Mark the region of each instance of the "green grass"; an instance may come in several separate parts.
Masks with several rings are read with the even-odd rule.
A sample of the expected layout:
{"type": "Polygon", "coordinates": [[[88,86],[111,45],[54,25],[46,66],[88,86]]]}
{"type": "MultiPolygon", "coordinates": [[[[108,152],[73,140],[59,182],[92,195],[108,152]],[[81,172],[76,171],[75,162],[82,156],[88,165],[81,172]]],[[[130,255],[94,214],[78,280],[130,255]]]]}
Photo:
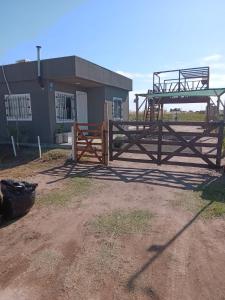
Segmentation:
{"type": "Polygon", "coordinates": [[[202,205],[206,205],[208,201],[212,201],[211,205],[207,207],[207,209],[202,213],[203,217],[208,218],[214,218],[221,217],[225,216],[225,177],[223,176],[217,179],[216,179],[208,184],[203,184],[198,187],[197,191],[202,201],[202,205]]]}
{"type": "Polygon", "coordinates": [[[224,217],[225,213],[225,207],[224,203],[213,202],[210,206],[209,206],[203,211],[202,216],[203,218],[208,219],[224,217]]]}
{"type": "Polygon", "coordinates": [[[225,217],[225,177],[223,176],[208,183],[204,183],[199,186],[195,191],[187,191],[178,193],[176,198],[173,202],[174,206],[190,211],[195,214],[202,210],[200,216],[202,219],[206,219],[221,218],[225,217]]]}
{"type": "MultiPolygon", "coordinates": [[[[206,114],[205,113],[195,112],[181,112],[177,114],[177,121],[205,121],[206,114]]],[[[168,112],[164,112],[164,117],[162,118],[166,121],[174,121],[175,119],[175,114],[173,113],[168,112]]],[[[130,112],[129,115],[129,120],[134,121],[136,120],[136,113],[134,112],[130,112]]],[[[139,115],[139,120],[142,121],[143,121],[143,112],[140,112],[139,115]]]]}
{"type": "Polygon", "coordinates": [[[135,210],[130,212],[119,211],[115,211],[110,214],[103,215],[99,216],[92,222],[90,224],[94,231],[100,233],[105,234],[109,234],[115,236],[120,236],[124,234],[128,234],[141,233],[147,232],[150,227],[150,222],[152,218],[152,214],[146,210],[135,210]]]}
{"type": "Polygon", "coordinates": [[[50,205],[61,206],[65,206],[74,199],[78,197],[79,197],[79,201],[81,196],[83,196],[90,191],[90,189],[92,182],[90,179],[86,178],[82,178],[76,177],[77,178],[69,179],[63,183],[63,188],[57,189],[50,191],[45,194],[39,195],[37,198],[37,203],[41,205],[50,205]]]}

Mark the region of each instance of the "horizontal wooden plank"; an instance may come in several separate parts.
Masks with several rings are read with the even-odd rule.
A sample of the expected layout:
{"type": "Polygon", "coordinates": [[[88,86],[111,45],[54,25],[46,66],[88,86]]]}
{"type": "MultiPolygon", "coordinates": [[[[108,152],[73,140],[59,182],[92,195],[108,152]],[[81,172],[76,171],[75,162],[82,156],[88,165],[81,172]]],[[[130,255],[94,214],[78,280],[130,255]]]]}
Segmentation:
{"type": "Polygon", "coordinates": [[[89,132],[92,133],[99,133],[99,136],[101,134],[101,130],[93,129],[79,129],[78,134],[80,134],[80,132],[85,133],[89,132]]]}
{"type": "MultiPolygon", "coordinates": [[[[204,168],[208,168],[208,164],[204,164],[191,162],[187,162],[171,161],[168,161],[163,163],[163,164],[170,165],[180,166],[195,167],[204,168]]],[[[140,159],[130,158],[120,157],[115,160],[122,161],[132,162],[145,163],[156,163],[148,159],[140,159]]],[[[215,164],[214,166],[216,168],[217,168],[215,164]]],[[[113,161],[113,158],[112,159],[113,161]]]]}
{"type": "Polygon", "coordinates": [[[90,149],[89,147],[87,150],[86,147],[78,147],[75,149],[79,152],[80,151],[81,152],[85,150],[86,148],[86,151],[84,151],[90,153],[88,152],[93,153],[96,151],[97,152],[102,152],[102,149],[100,148],[98,149],[94,148],[94,150],[90,149]]]}
{"type": "Polygon", "coordinates": [[[88,157],[89,158],[96,158],[97,159],[99,157],[101,160],[103,156],[101,155],[97,155],[99,156],[97,157],[94,155],[89,154],[85,154],[81,156],[83,157],[82,158],[88,157]]]}
{"type": "Polygon", "coordinates": [[[189,121],[155,121],[151,122],[141,121],[109,121],[112,122],[112,125],[123,125],[138,126],[143,126],[156,125],[160,123],[161,122],[162,125],[166,124],[166,125],[187,126],[209,126],[224,124],[224,122],[222,121],[213,121],[209,123],[210,122],[200,121],[194,121],[196,122],[189,121]]]}
{"type": "Polygon", "coordinates": [[[84,137],[86,138],[82,137],[78,137],[78,140],[84,140],[89,139],[87,140],[99,139],[102,137],[98,136],[88,136],[90,135],[86,136],[84,137]]]}
{"type": "MultiPolygon", "coordinates": [[[[178,153],[172,156],[187,157],[193,157],[200,158],[200,156],[196,154],[188,153],[178,153]]],[[[125,150],[121,155],[124,153],[141,154],[146,154],[143,151],[139,150],[125,150]]],[[[204,156],[208,158],[216,158],[216,155],[214,154],[205,154],[203,153],[204,156]]],[[[161,151],[161,155],[169,155],[173,153],[174,152],[169,152],[161,151]]],[[[158,153],[157,149],[156,151],[146,151],[150,154],[155,155],[159,154],[158,153]]],[[[118,151],[119,153],[120,149],[112,148],[112,151],[117,153],[118,151]]]]}
{"type": "MultiPolygon", "coordinates": [[[[191,144],[194,146],[199,147],[213,148],[218,146],[217,145],[216,143],[208,143],[200,142],[196,142],[191,144]]],[[[143,139],[138,141],[138,143],[142,145],[158,145],[158,140],[148,140],[143,139]]],[[[183,145],[183,143],[178,141],[176,141],[162,140],[161,143],[163,145],[181,146],[183,145]]],[[[132,142],[132,140],[128,139],[130,140],[124,139],[120,139],[119,142],[120,142],[124,145],[132,142]]],[[[114,142],[117,142],[115,139],[114,142]]]]}
{"type": "MultiPolygon", "coordinates": [[[[76,144],[81,145],[85,145],[83,146],[87,145],[87,142],[81,141],[76,141],[76,144]]],[[[91,142],[91,145],[97,145],[101,146],[102,144],[102,142],[97,143],[99,142],[91,142]]]]}
{"type": "MultiPolygon", "coordinates": [[[[218,134],[216,133],[211,133],[204,135],[204,133],[202,132],[186,132],[176,131],[176,133],[182,136],[187,136],[191,138],[196,136],[200,137],[203,136],[204,138],[209,137],[218,137],[218,134]]],[[[132,130],[130,131],[125,131],[128,135],[131,134],[136,134],[136,138],[138,138],[139,133],[140,135],[144,133],[145,132],[132,131],[132,130]]],[[[170,132],[166,131],[164,131],[162,132],[163,136],[168,136],[175,137],[175,135],[170,132]]],[[[156,131],[149,133],[150,136],[159,136],[160,132],[156,131]]],[[[124,132],[120,131],[113,131],[114,136],[115,135],[118,134],[126,136],[124,132]]],[[[145,138],[144,136],[143,138],[145,138]]]]}
{"type": "Polygon", "coordinates": [[[96,127],[101,126],[101,124],[97,123],[74,123],[78,126],[90,126],[93,127],[91,126],[96,127]]]}

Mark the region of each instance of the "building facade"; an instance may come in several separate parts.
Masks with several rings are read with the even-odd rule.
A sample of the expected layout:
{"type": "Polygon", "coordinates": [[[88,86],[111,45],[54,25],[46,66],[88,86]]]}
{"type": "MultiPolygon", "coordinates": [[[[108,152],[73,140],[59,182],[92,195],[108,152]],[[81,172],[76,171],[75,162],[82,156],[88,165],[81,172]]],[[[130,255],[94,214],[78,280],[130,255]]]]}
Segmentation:
{"type": "Polygon", "coordinates": [[[9,141],[11,135],[17,135],[18,140],[22,143],[35,142],[39,135],[42,143],[55,143],[55,134],[58,132],[69,132],[74,121],[80,122],[99,123],[104,120],[104,104],[108,103],[109,119],[120,119],[127,120],[129,112],[129,93],[132,89],[132,80],[81,58],[76,56],[66,57],[42,60],[40,64],[41,77],[37,77],[37,61],[27,62],[22,62],[3,66],[0,71],[0,142],[4,143],[9,141]]]}

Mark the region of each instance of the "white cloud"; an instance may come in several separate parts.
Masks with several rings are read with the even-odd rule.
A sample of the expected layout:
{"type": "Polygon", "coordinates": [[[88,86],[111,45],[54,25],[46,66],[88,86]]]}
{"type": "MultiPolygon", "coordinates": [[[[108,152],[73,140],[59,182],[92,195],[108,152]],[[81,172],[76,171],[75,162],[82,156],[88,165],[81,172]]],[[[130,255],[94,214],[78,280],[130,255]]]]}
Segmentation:
{"type": "Polygon", "coordinates": [[[122,71],[118,70],[120,71],[115,71],[119,74],[127,77],[133,79],[140,78],[144,78],[144,79],[148,78],[152,78],[153,74],[152,76],[152,73],[140,73],[130,72],[122,71]]]}
{"type": "Polygon", "coordinates": [[[204,63],[205,62],[210,62],[208,63],[213,62],[217,62],[219,61],[224,57],[220,54],[212,54],[214,55],[210,55],[203,58],[204,63]]]}
{"type": "Polygon", "coordinates": [[[214,88],[225,87],[225,69],[223,73],[220,73],[212,72],[210,76],[210,88],[214,88]]]}

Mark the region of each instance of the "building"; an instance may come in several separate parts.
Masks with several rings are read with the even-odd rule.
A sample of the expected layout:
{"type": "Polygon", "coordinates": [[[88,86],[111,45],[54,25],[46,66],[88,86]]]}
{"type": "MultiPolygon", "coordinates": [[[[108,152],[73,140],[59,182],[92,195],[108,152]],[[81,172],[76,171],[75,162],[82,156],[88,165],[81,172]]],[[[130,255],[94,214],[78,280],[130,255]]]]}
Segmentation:
{"type": "Polygon", "coordinates": [[[129,93],[132,89],[132,80],[93,63],[76,56],[70,56],[57,58],[33,61],[19,61],[18,63],[2,66],[0,72],[0,142],[5,142],[9,141],[9,137],[16,134],[20,142],[35,142],[39,135],[42,143],[55,143],[55,134],[60,131],[69,132],[74,121],[80,122],[99,123],[104,120],[104,109],[105,103],[108,103],[108,112],[109,118],[127,120],[129,111],[129,93]]]}

